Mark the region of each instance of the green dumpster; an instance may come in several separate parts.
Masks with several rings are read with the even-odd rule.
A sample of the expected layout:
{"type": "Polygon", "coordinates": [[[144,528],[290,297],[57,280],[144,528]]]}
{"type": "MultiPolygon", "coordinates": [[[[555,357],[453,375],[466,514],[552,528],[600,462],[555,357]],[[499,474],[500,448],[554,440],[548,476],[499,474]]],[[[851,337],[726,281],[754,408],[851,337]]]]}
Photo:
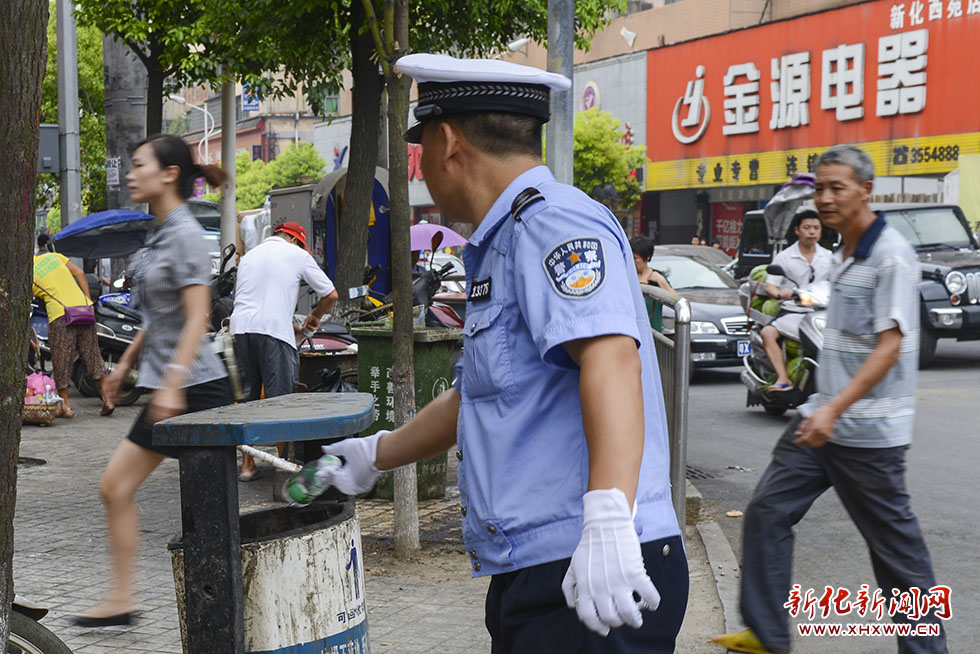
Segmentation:
{"type": "MultiPolygon", "coordinates": [[[[365,433],[394,428],[395,411],[393,386],[391,377],[393,329],[380,323],[376,325],[352,327],[351,332],[358,340],[358,391],[373,394],[375,401],[375,421],[365,433]]],[[[416,328],[414,332],[414,369],[416,410],[420,409],[452,385],[454,364],[459,353],[461,330],[452,328],[416,328]]],[[[440,498],[445,495],[447,464],[445,452],[417,463],[418,499],[440,498]]],[[[393,474],[389,472],[380,476],[374,496],[389,499],[393,498],[393,474]]]]}

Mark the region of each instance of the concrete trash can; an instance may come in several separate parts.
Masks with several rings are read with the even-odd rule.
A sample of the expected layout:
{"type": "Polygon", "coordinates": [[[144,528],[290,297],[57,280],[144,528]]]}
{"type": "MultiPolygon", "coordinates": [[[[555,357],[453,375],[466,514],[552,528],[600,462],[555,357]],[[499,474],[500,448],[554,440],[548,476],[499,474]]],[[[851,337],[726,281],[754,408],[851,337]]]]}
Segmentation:
{"type": "MultiPolygon", "coordinates": [[[[369,651],[359,522],[352,502],[318,501],[304,508],[275,508],[240,515],[245,649],[248,654],[288,654],[306,652],[365,654],[369,651]]],[[[183,562],[183,547],[178,538],[170,543],[183,650],[187,654],[183,562]]]]}
{"type": "MultiPolygon", "coordinates": [[[[358,340],[358,391],[374,395],[375,421],[365,433],[394,428],[394,399],[391,376],[393,330],[389,325],[352,326],[351,332],[358,340]]],[[[414,333],[414,373],[416,410],[419,410],[452,385],[454,365],[460,351],[461,330],[452,328],[415,328],[414,333]]],[[[447,458],[445,452],[417,463],[418,499],[444,498],[447,472],[447,458]]],[[[373,496],[388,499],[393,499],[393,473],[387,471],[379,479],[373,496]]]]}

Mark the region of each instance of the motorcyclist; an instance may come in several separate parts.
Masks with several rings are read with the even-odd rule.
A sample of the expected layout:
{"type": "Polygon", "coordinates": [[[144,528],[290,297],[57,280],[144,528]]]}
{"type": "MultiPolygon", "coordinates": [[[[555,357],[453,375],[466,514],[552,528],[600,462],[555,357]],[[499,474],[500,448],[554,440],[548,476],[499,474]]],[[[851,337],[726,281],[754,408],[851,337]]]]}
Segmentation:
{"type": "MultiPolygon", "coordinates": [[[[797,241],[774,257],[772,264],[780,266],[784,274],[768,276],[764,291],[770,297],[782,300],[792,299],[795,288],[803,288],[812,283],[829,279],[832,260],[832,253],[818,244],[822,234],[822,225],[813,203],[806,203],[794,214],[793,227],[797,241]]],[[[799,340],[799,327],[803,313],[785,312],[760,331],[765,352],[777,374],[775,382],[767,388],[771,391],[784,391],[792,388],[792,382],[788,375],[779,339],[785,337],[795,340],[799,340]]]]}

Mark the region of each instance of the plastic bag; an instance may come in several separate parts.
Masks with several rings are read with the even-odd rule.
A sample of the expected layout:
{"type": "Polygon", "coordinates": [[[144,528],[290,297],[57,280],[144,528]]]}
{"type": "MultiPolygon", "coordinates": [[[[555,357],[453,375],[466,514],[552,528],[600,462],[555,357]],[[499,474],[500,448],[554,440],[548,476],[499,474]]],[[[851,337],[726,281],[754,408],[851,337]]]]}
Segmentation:
{"type": "Polygon", "coordinates": [[[45,394],[46,386],[50,387],[52,392],[56,391],[56,383],[52,378],[40,372],[36,372],[27,376],[27,386],[26,395],[37,395],[42,396],[45,394]]]}

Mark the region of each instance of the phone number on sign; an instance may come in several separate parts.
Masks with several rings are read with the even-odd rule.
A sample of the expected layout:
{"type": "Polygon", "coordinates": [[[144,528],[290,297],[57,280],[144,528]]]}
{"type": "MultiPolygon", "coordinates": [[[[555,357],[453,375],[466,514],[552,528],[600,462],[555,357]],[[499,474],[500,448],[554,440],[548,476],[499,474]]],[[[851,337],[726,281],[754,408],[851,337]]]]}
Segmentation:
{"type": "Polygon", "coordinates": [[[960,145],[946,145],[933,147],[927,146],[919,147],[899,146],[893,147],[893,165],[910,164],[938,161],[940,162],[951,161],[958,161],[960,150],[960,145]]]}

